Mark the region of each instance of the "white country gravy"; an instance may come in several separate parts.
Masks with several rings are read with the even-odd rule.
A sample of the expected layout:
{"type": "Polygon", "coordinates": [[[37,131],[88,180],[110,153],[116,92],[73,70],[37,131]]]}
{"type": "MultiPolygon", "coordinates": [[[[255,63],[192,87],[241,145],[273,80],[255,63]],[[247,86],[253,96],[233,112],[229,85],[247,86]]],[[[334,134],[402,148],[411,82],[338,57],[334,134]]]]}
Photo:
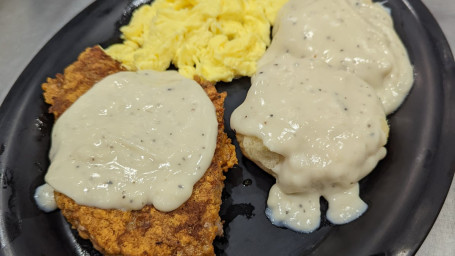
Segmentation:
{"type": "Polygon", "coordinates": [[[319,198],[323,196],[329,203],[327,219],[336,224],[348,223],[358,217],[367,209],[367,205],[360,199],[358,181],[374,169],[378,161],[386,155],[385,144],[389,133],[385,115],[396,110],[409,92],[413,82],[413,71],[405,49],[395,32],[390,14],[380,5],[367,0],[290,0],[280,11],[274,28],[272,44],[258,63],[258,71],[252,79],[252,86],[245,101],[231,116],[231,126],[241,135],[258,137],[269,150],[283,156],[282,161],[270,170],[278,181],[269,192],[267,215],[274,224],[303,232],[311,232],[319,226],[320,218],[319,198]]]}
{"type": "Polygon", "coordinates": [[[238,133],[259,138],[269,150],[283,156],[284,160],[271,169],[278,183],[270,191],[268,202],[268,215],[274,223],[305,232],[310,232],[319,226],[319,197],[324,196],[329,202],[329,220],[335,223],[345,223],[357,218],[366,210],[366,206],[358,196],[357,182],[369,173],[386,154],[385,144],[387,139],[388,129],[386,118],[382,105],[371,86],[351,73],[336,69],[319,60],[296,57],[286,54],[260,67],[252,80],[252,85],[245,100],[234,112],[231,117],[231,126],[238,133]]]}
{"type": "Polygon", "coordinates": [[[35,191],[34,198],[36,202],[40,209],[46,212],[50,212],[56,209],[57,205],[54,196],[54,190],[49,184],[45,183],[37,188],[35,191]]]}
{"type": "Polygon", "coordinates": [[[413,71],[406,50],[394,30],[392,18],[379,3],[374,4],[369,0],[290,0],[280,11],[273,31],[274,36],[271,45],[259,62],[259,66],[272,60],[286,52],[297,57],[313,58],[320,59],[337,68],[353,73],[367,82],[372,86],[383,103],[386,113],[389,114],[396,110],[408,93],[413,83],[413,71]]]}
{"type": "Polygon", "coordinates": [[[122,72],[106,77],[82,96],[56,121],[52,133],[52,144],[50,155],[51,164],[45,178],[46,182],[56,190],[75,200],[78,204],[107,209],[139,209],[149,203],[162,212],[176,209],[191,196],[193,186],[204,174],[211,162],[215,150],[218,125],[214,105],[199,84],[192,80],[185,78],[174,71],[159,72],[153,71],[122,72]]]}

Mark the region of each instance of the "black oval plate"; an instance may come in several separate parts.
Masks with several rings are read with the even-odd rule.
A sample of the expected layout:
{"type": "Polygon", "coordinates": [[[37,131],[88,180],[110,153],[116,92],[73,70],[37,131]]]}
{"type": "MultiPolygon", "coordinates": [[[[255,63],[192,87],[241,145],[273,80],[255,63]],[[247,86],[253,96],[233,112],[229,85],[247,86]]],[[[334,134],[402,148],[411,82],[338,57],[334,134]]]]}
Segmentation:
{"type": "MultiPolygon", "coordinates": [[[[428,233],[444,201],[454,173],[455,117],[454,85],[455,65],[448,44],[435,20],[420,0],[387,1],[386,6],[391,8],[397,31],[406,46],[415,69],[415,84],[408,98],[399,110],[389,117],[391,129],[387,156],[370,175],[361,181],[361,196],[369,205],[368,211],[358,220],[342,226],[333,226],[324,220],[321,228],[310,234],[301,234],[275,227],[266,218],[264,212],[268,191],[274,180],[241,155],[238,150],[239,164],[227,174],[221,215],[225,222],[225,237],[215,240],[216,254],[223,255],[404,255],[414,254],[428,233]]],[[[1,177],[0,204],[0,252],[4,255],[100,255],[87,240],[80,239],[70,228],[58,210],[49,214],[41,212],[34,203],[33,196],[35,188],[41,184],[48,165],[49,135],[53,121],[43,101],[40,85],[47,77],[63,71],[86,47],[98,44],[105,46],[119,40],[119,26],[128,22],[132,10],[145,1],[106,1],[95,2],[77,16],[49,41],[22,73],[5,100],[0,110],[0,165],[1,177]]],[[[242,102],[249,87],[249,79],[243,78],[228,84],[217,84],[218,89],[227,92],[225,120],[229,120],[232,110],[242,102]]],[[[230,137],[235,137],[227,122],[227,130],[230,137]]]]}

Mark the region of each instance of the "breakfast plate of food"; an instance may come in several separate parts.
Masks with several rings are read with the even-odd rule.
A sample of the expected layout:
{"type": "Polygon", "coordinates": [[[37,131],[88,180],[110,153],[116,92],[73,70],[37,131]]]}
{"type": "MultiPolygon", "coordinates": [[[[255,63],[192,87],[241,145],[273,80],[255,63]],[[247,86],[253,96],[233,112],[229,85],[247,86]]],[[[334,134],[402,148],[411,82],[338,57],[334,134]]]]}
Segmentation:
{"type": "Polygon", "coordinates": [[[96,1],[63,27],[40,51],[19,77],[0,109],[0,159],[1,181],[0,242],[3,255],[395,255],[411,255],[416,252],[433,225],[449,189],[453,176],[455,109],[454,88],[455,64],[447,42],[433,17],[420,1],[322,0],[267,0],[231,1],[146,0],[121,2],[96,1]]]}

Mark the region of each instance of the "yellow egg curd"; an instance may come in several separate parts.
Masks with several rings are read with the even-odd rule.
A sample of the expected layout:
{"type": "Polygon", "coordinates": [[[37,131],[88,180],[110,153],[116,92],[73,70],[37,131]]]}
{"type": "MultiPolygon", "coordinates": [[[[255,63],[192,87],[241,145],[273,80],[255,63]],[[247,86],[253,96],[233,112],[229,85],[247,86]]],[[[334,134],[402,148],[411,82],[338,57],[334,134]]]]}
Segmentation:
{"type": "Polygon", "coordinates": [[[162,71],[168,69],[171,63],[175,66],[182,75],[192,79],[195,75],[212,82],[223,81],[228,82],[237,77],[246,76],[252,76],[256,71],[256,64],[258,60],[264,53],[266,48],[270,43],[270,28],[273,24],[278,11],[287,0],[157,0],[149,5],[143,5],[135,11],[129,24],[121,28],[123,43],[113,45],[106,49],[107,54],[119,61],[130,70],[143,70],[150,69],[162,71]]]}

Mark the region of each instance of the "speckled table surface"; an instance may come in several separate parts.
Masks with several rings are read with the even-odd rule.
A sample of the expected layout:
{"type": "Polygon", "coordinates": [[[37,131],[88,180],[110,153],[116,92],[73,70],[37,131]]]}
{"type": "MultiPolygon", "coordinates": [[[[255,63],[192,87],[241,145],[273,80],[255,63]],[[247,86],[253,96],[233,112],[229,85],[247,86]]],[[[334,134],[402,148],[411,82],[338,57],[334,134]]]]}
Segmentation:
{"type": "MultiPolygon", "coordinates": [[[[75,1],[67,0],[24,0],[16,1],[0,0],[0,75],[1,79],[0,88],[0,103],[4,99],[17,78],[34,56],[59,29],[94,0],[79,0],[75,1]]],[[[447,256],[455,255],[455,186],[453,182],[448,196],[435,224],[425,241],[417,253],[418,256],[434,255],[447,256]]],[[[422,0],[432,12],[445,34],[452,49],[455,49],[455,30],[453,26],[455,22],[455,1],[449,0],[422,0]]],[[[414,0],[405,0],[411,2],[414,0]]]]}

